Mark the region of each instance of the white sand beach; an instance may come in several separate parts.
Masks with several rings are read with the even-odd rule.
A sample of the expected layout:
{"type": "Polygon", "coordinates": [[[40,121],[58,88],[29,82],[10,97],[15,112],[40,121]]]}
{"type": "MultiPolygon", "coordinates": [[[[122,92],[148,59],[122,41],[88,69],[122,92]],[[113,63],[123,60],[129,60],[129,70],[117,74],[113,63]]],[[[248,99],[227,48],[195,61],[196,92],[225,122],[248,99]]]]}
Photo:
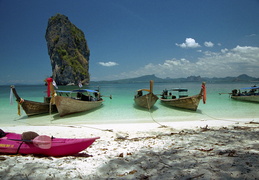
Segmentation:
{"type": "Polygon", "coordinates": [[[0,169],[0,178],[3,179],[110,179],[140,179],[144,180],[169,179],[259,179],[259,119],[243,119],[241,120],[217,120],[195,121],[168,122],[162,123],[165,127],[162,127],[155,123],[119,124],[87,125],[65,126],[15,126],[1,127],[4,131],[20,133],[27,131],[34,131],[41,135],[46,135],[65,138],[76,138],[99,137],[90,147],[76,155],[72,156],[58,157],[45,157],[30,155],[0,155],[1,166],[0,169]]]}

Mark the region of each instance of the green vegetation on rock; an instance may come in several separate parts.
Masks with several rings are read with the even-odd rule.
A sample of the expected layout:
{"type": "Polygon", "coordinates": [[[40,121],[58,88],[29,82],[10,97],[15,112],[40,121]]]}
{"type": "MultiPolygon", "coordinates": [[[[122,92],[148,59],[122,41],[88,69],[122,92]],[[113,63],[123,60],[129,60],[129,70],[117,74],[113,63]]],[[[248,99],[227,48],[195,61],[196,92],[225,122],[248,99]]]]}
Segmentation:
{"type": "MultiPolygon", "coordinates": [[[[79,61],[79,53],[77,49],[74,50],[77,52],[74,56],[68,55],[70,54],[66,51],[67,50],[60,47],[57,50],[59,54],[60,57],[66,62],[67,62],[67,65],[71,67],[75,73],[74,75],[76,75],[76,73],[81,73],[79,74],[87,75],[87,69],[85,69],[79,61]]],[[[82,55],[81,58],[83,58],[82,55]]]]}

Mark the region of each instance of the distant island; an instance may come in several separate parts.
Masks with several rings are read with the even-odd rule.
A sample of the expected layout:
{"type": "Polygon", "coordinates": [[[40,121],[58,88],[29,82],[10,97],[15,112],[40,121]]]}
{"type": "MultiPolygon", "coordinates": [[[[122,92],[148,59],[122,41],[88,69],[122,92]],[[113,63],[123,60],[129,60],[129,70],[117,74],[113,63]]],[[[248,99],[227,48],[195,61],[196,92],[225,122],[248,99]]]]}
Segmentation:
{"type": "Polygon", "coordinates": [[[182,82],[180,83],[191,82],[202,82],[204,81],[210,83],[222,83],[245,82],[249,82],[254,83],[259,82],[259,78],[251,77],[245,74],[240,75],[236,77],[230,77],[218,78],[216,77],[210,78],[198,76],[190,76],[186,78],[165,78],[165,79],[157,77],[153,74],[154,75],[147,75],[139,77],[133,78],[116,80],[108,81],[91,81],[90,84],[100,84],[109,83],[114,84],[133,83],[138,83],[149,82],[150,80],[154,80],[156,84],[157,83],[177,83],[182,82]]]}

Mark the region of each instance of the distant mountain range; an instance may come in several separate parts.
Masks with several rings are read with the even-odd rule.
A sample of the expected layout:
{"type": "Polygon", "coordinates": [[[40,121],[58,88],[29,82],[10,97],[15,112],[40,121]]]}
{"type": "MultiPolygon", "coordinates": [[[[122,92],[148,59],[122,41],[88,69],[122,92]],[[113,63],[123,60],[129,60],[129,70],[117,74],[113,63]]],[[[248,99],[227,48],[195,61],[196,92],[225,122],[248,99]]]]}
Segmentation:
{"type": "Polygon", "coordinates": [[[259,78],[257,78],[251,77],[245,74],[240,75],[236,77],[232,77],[216,78],[218,77],[209,78],[198,76],[190,76],[186,78],[165,78],[165,79],[157,77],[153,74],[154,75],[147,75],[139,77],[133,78],[116,80],[108,81],[91,81],[90,83],[92,84],[99,83],[97,84],[108,83],[120,84],[125,83],[138,83],[149,82],[150,80],[154,80],[156,84],[157,83],[167,83],[186,82],[204,82],[202,81],[213,83],[217,83],[217,82],[221,83],[240,82],[258,82],[259,84],[259,78]]]}

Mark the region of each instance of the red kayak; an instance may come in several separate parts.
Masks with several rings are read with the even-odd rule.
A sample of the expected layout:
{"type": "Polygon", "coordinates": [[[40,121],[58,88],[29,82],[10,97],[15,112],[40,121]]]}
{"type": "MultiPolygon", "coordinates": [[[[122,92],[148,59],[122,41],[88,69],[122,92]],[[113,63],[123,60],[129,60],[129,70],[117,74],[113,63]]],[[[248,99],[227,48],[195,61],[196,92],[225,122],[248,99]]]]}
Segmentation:
{"type": "Polygon", "coordinates": [[[0,138],[0,153],[3,154],[33,154],[49,156],[63,156],[72,155],[76,154],[90,146],[96,139],[99,139],[99,137],[89,138],[74,139],[58,138],[53,138],[44,135],[38,136],[31,140],[22,140],[22,134],[10,133],[6,132],[4,137],[0,138]]]}

